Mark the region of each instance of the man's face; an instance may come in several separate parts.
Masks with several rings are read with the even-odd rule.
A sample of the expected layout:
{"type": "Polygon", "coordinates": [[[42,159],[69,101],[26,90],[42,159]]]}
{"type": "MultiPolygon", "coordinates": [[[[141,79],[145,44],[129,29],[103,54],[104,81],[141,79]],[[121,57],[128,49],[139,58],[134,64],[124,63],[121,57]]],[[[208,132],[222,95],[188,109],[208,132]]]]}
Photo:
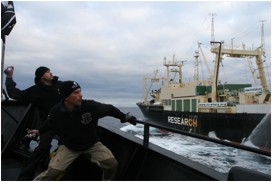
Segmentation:
{"type": "Polygon", "coordinates": [[[81,89],[79,88],[77,89],[68,96],[65,100],[66,104],[68,104],[77,107],[75,106],[80,106],[82,101],[82,96],[81,89]]]}
{"type": "Polygon", "coordinates": [[[46,72],[45,72],[41,79],[43,79],[47,81],[50,81],[54,79],[52,72],[49,70],[46,72]]]}

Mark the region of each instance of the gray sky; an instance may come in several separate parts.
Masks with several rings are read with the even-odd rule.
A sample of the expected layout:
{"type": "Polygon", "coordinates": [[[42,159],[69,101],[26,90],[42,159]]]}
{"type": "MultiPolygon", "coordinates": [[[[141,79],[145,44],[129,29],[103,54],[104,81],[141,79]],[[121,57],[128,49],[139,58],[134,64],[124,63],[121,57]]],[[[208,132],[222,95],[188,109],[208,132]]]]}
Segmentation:
{"type": "MultiPolygon", "coordinates": [[[[80,1],[56,2],[14,1],[17,23],[7,39],[5,61],[5,67],[12,65],[15,66],[14,79],[17,83],[18,88],[24,89],[34,84],[34,72],[38,66],[48,66],[55,75],[59,76],[60,80],[76,80],[82,87],[84,98],[90,98],[102,102],[113,104],[117,106],[131,106],[136,107],[136,102],[143,101],[143,75],[153,76],[154,70],[158,69],[160,77],[166,74],[162,65],[164,57],[171,61],[174,53],[178,61],[185,61],[183,69],[183,81],[193,80],[194,70],[194,54],[198,47],[197,43],[201,42],[203,51],[211,69],[213,68],[214,55],[210,53],[211,27],[211,13],[215,13],[214,20],[214,35],[216,41],[224,40],[226,46],[230,46],[233,41],[233,47],[242,47],[242,43],[249,49],[256,48],[261,45],[261,20],[265,20],[264,25],[266,57],[265,68],[267,72],[267,80],[270,87],[271,83],[270,75],[271,65],[271,1],[242,1],[238,2],[232,1],[175,1],[171,2],[165,1],[136,1],[132,2],[126,1],[115,2],[111,1],[80,1]]],[[[253,81],[246,59],[231,59],[225,58],[220,73],[220,81],[231,83],[252,83],[253,81]]],[[[204,69],[200,69],[200,74],[206,74],[204,56],[201,61],[204,69]]],[[[251,59],[254,64],[255,59],[251,59]]]]}

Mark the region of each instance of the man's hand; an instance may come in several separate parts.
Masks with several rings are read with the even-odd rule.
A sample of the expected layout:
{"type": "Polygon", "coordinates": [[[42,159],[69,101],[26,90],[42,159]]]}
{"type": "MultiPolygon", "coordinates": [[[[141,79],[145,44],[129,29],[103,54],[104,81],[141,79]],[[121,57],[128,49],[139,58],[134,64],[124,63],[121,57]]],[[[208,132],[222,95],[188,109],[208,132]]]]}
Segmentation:
{"type": "Polygon", "coordinates": [[[27,135],[26,133],[25,137],[31,140],[39,141],[39,131],[35,129],[33,130],[27,129],[27,135]]]}
{"type": "Polygon", "coordinates": [[[137,121],[136,117],[135,117],[131,115],[130,115],[129,111],[126,115],[126,119],[125,117],[126,122],[128,122],[134,125],[138,124],[137,123],[136,121],[137,121]]]}
{"type": "Polygon", "coordinates": [[[14,70],[14,67],[12,66],[9,67],[4,70],[4,72],[8,78],[12,78],[14,70]]]}

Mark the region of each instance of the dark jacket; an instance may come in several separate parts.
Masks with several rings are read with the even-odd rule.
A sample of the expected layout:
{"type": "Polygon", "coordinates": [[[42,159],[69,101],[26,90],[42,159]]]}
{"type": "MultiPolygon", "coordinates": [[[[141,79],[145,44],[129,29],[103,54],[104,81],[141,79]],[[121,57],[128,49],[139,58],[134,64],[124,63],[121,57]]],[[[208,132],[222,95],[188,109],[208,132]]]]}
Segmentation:
{"type": "Polygon", "coordinates": [[[59,144],[62,144],[72,150],[80,151],[85,150],[89,148],[94,144],[100,140],[96,132],[97,128],[98,120],[99,119],[106,116],[111,116],[117,118],[121,120],[121,122],[125,122],[126,115],[114,106],[97,102],[92,100],[83,100],[81,106],[72,112],[68,111],[65,107],[62,102],[53,107],[45,124],[39,129],[40,135],[48,130],[53,129],[59,137],[59,144]]]}
{"type": "Polygon", "coordinates": [[[54,86],[49,86],[38,84],[32,86],[24,90],[19,90],[21,89],[16,88],[16,84],[13,80],[12,78],[6,78],[6,89],[9,96],[11,98],[21,102],[32,103],[34,107],[38,108],[41,114],[40,115],[41,119],[44,120],[46,119],[49,112],[52,107],[61,100],[60,96],[58,92],[58,89],[62,81],[58,81],[58,77],[54,76],[53,85],[54,86]]]}

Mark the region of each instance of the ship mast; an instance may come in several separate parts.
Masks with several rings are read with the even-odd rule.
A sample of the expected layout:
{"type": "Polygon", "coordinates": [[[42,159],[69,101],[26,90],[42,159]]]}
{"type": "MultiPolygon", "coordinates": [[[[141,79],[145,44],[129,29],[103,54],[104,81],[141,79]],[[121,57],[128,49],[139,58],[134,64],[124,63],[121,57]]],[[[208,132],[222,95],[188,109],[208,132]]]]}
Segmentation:
{"type": "Polygon", "coordinates": [[[219,70],[219,66],[222,59],[221,54],[222,56],[221,51],[221,49],[223,42],[219,42],[211,41],[211,44],[214,45],[216,43],[220,45],[218,46],[220,47],[216,48],[217,53],[216,51],[216,56],[214,68],[214,75],[212,79],[213,79],[212,82],[213,83],[212,86],[212,91],[211,96],[212,102],[217,102],[217,88],[218,82],[219,70]]]}
{"type": "MultiPolygon", "coordinates": [[[[208,14],[212,17],[211,24],[211,41],[214,42],[215,41],[214,30],[214,16],[216,16],[216,14],[214,13],[210,13],[208,14]]],[[[215,46],[213,44],[212,43],[211,47],[215,46]]]]}
{"type": "Polygon", "coordinates": [[[265,55],[265,47],[264,34],[264,24],[265,20],[260,20],[261,24],[262,22],[261,33],[261,49],[265,55]]]}
{"type": "Polygon", "coordinates": [[[181,61],[180,65],[176,60],[175,55],[173,55],[173,59],[172,62],[167,62],[166,58],[164,58],[164,64],[163,64],[167,69],[166,68],[167,72],[167,78],[166,78],[169,84],[171,82],[170,75],[170,71],[173,72],[178,72],[179,74],[179,83],[182,83],[182,70],[183,62],[185,61],[181,61]],[[175,69],[171,70],[170,69],[169,67],[178,67],[179,69],[178,71],[174,70],[175,69]]]}
{"type": "Polygon", "coordinates": [[[199,58],[198,60],[199,56],[199,52],[197,51],[195,51],[195,57],[194,55],[195,59],[195,65],[194,76],[194,80],[198,81],[199,79],[199,58]]]}

